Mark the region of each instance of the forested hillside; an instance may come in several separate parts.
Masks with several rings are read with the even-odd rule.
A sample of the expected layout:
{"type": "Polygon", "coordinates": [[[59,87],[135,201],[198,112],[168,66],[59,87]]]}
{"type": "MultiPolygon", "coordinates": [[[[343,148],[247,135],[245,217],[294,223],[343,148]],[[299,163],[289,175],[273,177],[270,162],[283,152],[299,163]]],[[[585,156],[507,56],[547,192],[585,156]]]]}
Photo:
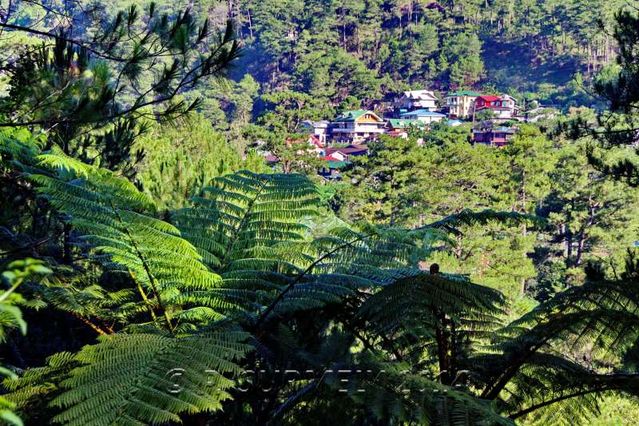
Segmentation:
{"type": "MultiPolygon", "coordinates": [[[[326,118],[332,110],[362,105],[370,107],[396,93],[411,88],[431,88],[443,92],[460,87],[482,87],[510,93],[524,99],[535,100],[565,108],[571,105],[590,105],[596,102],[589,89],[591,79],[603,67],[614,62],[616,45],[612,32],[613,13],[626,4],[627,0],[507,1],[466,0],[433,2],[425,0],[364,0],[330,1],[275,0],[255,1],[240,0],[224,2],[156,2],[158,10],[176,12],[189,5],[197,19],[209,18],[213,24],[221,25],[229,16],[236,25],[234,30],[244,49],[242,57],[230,71],[236,81],[249,74],[260,86],[259,95],[287,89],[311,95],[318,105],[327,104],[331,109],[316,112],[326,118]]],[[[91,16],[102,13],[112,16],[132,3],[142,7],[146,2],[89,0],[65,3],[63,15],[51,13],[50,9],[63,7],[52,0],[26,4],[19,9],[21,23],[44,29],[52,28],[69,18],[75,35],[93,32],[91,16]]],[[[229,91],[202,86],[197,89],[207,97],[207,103],[199,109],[206,115],[221,121],[220,106],[229,121],[233,121],[237,100],[229,91]]],[[[258,102],[254,109],[259,113],[269,105],[258,102]]]]}
{"type": "Polygon", "coordinates": [[[432,87],[440,90],[484,84],[519,93],[534,92],[549,101],[579,101],[579,88],[570,84],[578,72],[588,77],[614,58],[615,43],[610,31],[614,13],[625,1],[583,1],[579,0],[534,2],[524,1],[412,1],[311,1],[288,0],[284,1],[233,2],[232,15],[240,24],[238,32],[248,47],[247,64],[251,74],[270,89],[289,88],[329,99],[332,105],[339,105],[348,97],[373,100],[386,93],[399,91],[408,87],[432,87]]]}
{"type": "Polygon", "coordinates": [[[262,0],[258,1],[24,0],[0,3],[0,421],[14,425],[439,425],[636,425],[639,418],[639,6],[634,0],[553,0],[262,0]],[[460,117],[450,109],[470,98],[470,113],[460,117]]]}

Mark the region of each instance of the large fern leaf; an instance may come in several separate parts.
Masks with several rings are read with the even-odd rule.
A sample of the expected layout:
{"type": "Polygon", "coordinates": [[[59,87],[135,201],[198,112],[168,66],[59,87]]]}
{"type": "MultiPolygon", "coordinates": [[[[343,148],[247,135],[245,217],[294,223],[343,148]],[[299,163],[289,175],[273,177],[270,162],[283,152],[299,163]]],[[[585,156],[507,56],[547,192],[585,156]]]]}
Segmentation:
{"type": "Polygon", "coordinates": [[[235,269],[261,269],[264,262],[270,265],[280,259],[264,248],[273,247],[279,244],[303,240],[307,227],[300,221],[308,216],[316,216],[319,200],[316,189],[306,177],[300,175],[258,174],[247,171],[237,173],[216,178],[200,197],[195,197],[193,207],[178,211],[173,216],[173,220],[182,231],[184,236],[200,249],[208,263],[221,273],[235,269]],[[241,265],[234,264],[241,261],[241,265]]]}
{"type": "Polygon", "coordinates": [[[235,383],[226,376],[237,376],[240,371],[236,361],[242,358],[250,347],[242,342],[247,338],[245,333],[224,330],[183,338],[150,334],[143,334],[103,336],[98,344],[84,347],[74,358],[84,365],[73,370],[70,377],[61,384],[68,390],[54,400],[52,404],[66,409],[54,419],[67,425],[133,425],[181,422],[180,415],[214,411],[221,408],[221,402],[230,397],[228,391],[235,383]]]}
{"type": "Polygon", "coordinates": [[[203,195],[194,199],[192,207],[175,212],[172,216],[173,221],[187,239],[197,247],[210,266],[221,274],[229,297],[263,319],[272,314],[317,308],[329,303],[342,301],[357,289],[373,287],[397,279],[409,263],[409,252],[415,248],[413,242],[405,238],[406,232],[381,232],[373,227],[358,231],[342,224],[316,233],[317,228],[310,225],[318,220],[317,213],[321,207],[315,187],[307,178],[300,175],[262,174],[241,172],[216,179],[203,195]]]}
{"type": "Polygon", "coordinates": [[[39,185],[39,190],[57,210],[65,214],[65,219],[81,236],[81,240],[91,245],[97,254],[95,258],[114,273],[125,274],[133,283],[138,296],[154,318],[162,316],[167,327],[173,328],[182,317],[189,317],[189,323],[195,315],[188,308],[198,308],[199,319],[206,321],[222,317],[221,310],[223,305],[219,296],[221,279],[203,264],[196,248],[180,236],[179,230],[172,225],[156,218],[154,203],[126,180],[116,177],[110,172],[89,166],[59,154],[41,155],[41,165],[51,170],[50,174],[32,175],[31,179],[39,185]],[[192,305],[191,292],[205,293],[206,297],[199,297],[197,306],[192,305]]]}

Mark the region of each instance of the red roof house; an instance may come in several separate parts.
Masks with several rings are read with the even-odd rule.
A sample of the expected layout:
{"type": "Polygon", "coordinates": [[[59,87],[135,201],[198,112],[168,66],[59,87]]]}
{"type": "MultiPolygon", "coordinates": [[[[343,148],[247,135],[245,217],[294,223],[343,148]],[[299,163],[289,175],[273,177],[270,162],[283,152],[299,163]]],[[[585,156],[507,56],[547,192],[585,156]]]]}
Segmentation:
{"type": "Polygon", "coordinates": [[[501,106],[501,98],[497,96],[489,95],[481,95],[475,99],[475,109],[478,110],[486,108],[493,108],[501,106]]]}
{"type": "Polygon", "coordinates": [[[488,95],[481,95],[476,98],[474,102],[474,111],[478,112],[482,110],[489,109],[495,113],[495,118],[508,120],[513,118],[516,114],[516,103],[515,99],[507,95],[500,96],[488,95]]]}

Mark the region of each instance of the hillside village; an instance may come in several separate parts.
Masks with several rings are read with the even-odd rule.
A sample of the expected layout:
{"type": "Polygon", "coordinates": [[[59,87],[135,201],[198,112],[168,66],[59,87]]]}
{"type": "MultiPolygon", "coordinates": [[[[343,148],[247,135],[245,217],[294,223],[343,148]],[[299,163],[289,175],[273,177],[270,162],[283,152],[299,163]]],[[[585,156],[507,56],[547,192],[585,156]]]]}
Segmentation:
{"type": "MultiPolygon", "coordinates": [[[[507,145],[517,131],[517,122],[533,122],[545,117],[549,117],[554,112],[538,107],[523,114],[515,98],[507,94],[497,95],[488,95],[469,90],[461,90],[449,93],[441,101],[432,90],[410,90],[396,96],[392,103],[382,112],[362,109],[344,111],[332,120],[311,121],[306,119],[299,128],[300,133],[308,135],[309,148],[299,150],[300,155],[313,153],[324,162],[318,173],[326,179],[339,179],[341,170],[347,167],[352,157],[368,154],[367,144],[383,135],[402,138],[408,138],[410,132],[427,132],[436,123],[451,126],[459,126],[465,124],[472,124],[469,134],[469,143],[500,147],[507,145]]],[[[275,164],[280,160],[270,152],[265,152],[268,163],[275,164]]],[[[418,143],[422,143],[423,139],[418,137],[418,143]]]]}

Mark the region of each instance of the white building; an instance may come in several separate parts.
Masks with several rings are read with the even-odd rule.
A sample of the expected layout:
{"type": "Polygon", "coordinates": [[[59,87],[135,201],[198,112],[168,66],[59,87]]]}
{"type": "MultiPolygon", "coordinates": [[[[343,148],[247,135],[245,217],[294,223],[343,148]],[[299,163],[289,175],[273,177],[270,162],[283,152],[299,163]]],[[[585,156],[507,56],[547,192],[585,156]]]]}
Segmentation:
{"type": "Polygon", "coordinates": [[[321,144],[326,144],[329,132],[329,122],[325,120],[315,122],[310,120],[304,120],[300,126],[302,131],[309,134],[316,136],[321,144]]]}
{"type": "Polygon", "coordinates": [[[437,110],[437,102],[438,100],[433,91],[423,90],[405,91],[400,97],[395,100],[394,105],[395,109],[401,111],[411,111],[419,109],[425,109],[431,111],[437,110]]]}

